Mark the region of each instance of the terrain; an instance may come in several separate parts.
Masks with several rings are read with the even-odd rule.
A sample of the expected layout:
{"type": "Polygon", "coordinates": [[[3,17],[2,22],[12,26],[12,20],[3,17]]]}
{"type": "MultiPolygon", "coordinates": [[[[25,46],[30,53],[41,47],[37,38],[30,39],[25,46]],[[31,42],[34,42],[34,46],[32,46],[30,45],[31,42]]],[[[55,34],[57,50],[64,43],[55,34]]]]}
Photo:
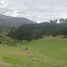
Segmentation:
{"type": "Polygon", "coordinates": [[[12,45],[8,46],[6,43],[6,45],[2,45],[1,43],[0,48],[0,67],[67,67],[67,39],[65,38],[63,38],[58,36],[56,37],[46,37],[41,39],[35,40],[33,40],[30,42],[23,41],[19,42],[20,41],[13,43],[10,44],[15,45],[15,44],[18,46],[10,46],[12,45]]]}
{"type": "Polygon", "coordinates": [[[16,17],[12,17],[1,15],[0,16],[0,67],[67,67],[67,20],[65,19],[66,20],[62,23],[57,23],[57,20],[51,20],[50,22],[46,22],[42,23],[39,24],[33,21],[29,20],[25,18],[16,17]]]}
{"type": "Polygon", "coordinates": [[[33,21],[23,17],[14,17],[2,15],[0,13],[0,27],[18,27],[24,24],[34,24],[37,23],[33,21]]]}

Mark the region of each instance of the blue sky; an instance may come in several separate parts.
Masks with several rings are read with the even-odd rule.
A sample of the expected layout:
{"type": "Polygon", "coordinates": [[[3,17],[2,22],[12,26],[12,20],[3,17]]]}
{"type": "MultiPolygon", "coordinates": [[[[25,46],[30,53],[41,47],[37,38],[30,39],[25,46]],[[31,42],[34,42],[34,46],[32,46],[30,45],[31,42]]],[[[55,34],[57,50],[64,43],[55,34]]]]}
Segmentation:
{"type": "Polygon", "coordinates": [[[17,17],[15,16],[22,17],[26,17],[27,18],[38,22],[51,19],[59,18],[63,17],[66,18],[67,16],[67,0],[0,0],[0,14],[4,14],[10,16],[17,17]]]}

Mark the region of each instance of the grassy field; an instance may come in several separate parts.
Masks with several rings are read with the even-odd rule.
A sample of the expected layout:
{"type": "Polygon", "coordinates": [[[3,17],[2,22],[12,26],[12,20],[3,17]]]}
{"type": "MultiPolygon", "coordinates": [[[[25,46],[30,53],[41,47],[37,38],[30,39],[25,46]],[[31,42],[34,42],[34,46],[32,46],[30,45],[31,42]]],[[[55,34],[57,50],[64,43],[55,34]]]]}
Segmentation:
{"type": "Polygon", "coordinates": [[[16,47],[12,46],[2,46],[1,44],[0,49],[0,67],[67,67],[67,39],[65,39],[57,37],[53,38],[54,37],[49,37],[41,39],[37,40],[34,40],[30,42],[19,42],[16,44],[21,45],[16,47]]]}

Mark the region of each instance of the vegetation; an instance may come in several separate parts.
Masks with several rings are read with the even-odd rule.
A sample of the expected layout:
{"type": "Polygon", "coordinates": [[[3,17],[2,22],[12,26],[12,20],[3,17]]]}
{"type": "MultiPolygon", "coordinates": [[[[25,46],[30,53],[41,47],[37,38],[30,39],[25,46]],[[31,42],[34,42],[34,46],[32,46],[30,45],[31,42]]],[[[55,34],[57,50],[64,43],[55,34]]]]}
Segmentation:
{"type": "MultiPolygon", "coordinates": [[[[55,36],[60,35],[64,35],[65,38],[67,35],[67,21],[65,18],[64,22],[60,23],[57,23],[57,20],[52,20],[49,22],[45,22],[38,24],[25,24],[21,26],[15,30],[9,31],[11,32],[7,35],[10,37],[15,38],[13,39],[24,40],[28,40],[29,41],[34,39],[38,39],[42,37],[48,35],[46,36],[50,35],[55,36]]],[[[61,22],[61,21],[60,20],[60,22],[61,22]]]]}
{"type": "Polygon", "coordinates": [[[34,40],[30,42],[22,42],[24,41],[16,43],[17,44],[21,45],[16,47],[13,46],[12,47],[10,46],[6,46],[8,45],[4,46],[0,45],[0,67],[67,67],[67,39],[66,39],[59,37],[45,37],[47,38],[43,38],[38,40],[34,40]],[[26,48],[28,49],[25,49],[26,48]]]}
{"type": "Polygon", "coordinates": [[[52,20],[49,22],[44,22],[39,24],[37,23],[30,23],[34,21],[30,21],[30,20],[23,18],[23,20],[24,20],[22,24],[22,18],[16,18],[8,17],[0,16],[1,17],[0,20],[1,24],[0,29],[0,67],[67,67],[67,19],[60,19],[60,23],[56,23],[58,22],[58,20],[52,20]],[[10,21],[14,22],[13,23],[9,22],[6,22],[9,20],[10,21]],[[19,23],[19,20],[21,20],[21,22],[19,23]],[[19,26],[18,27],[18,23],[20,24],[19,26]],[[4,24],[2,27],[2,23],[4,24]],[[5,19],[9,19],[7,20],[5,19]],[[5,24],[4,22],[5,20],[5,24]],[[16,24],[17,22],[17,26],[16,24]]]}

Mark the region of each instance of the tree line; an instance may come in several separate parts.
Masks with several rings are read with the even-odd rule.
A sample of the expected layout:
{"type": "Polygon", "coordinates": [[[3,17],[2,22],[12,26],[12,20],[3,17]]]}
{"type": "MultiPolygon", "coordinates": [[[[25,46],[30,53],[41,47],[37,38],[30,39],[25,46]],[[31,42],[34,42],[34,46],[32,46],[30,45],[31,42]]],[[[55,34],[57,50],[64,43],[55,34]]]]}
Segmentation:
{"type": "Polygon", "coordinates": [[[33,24],[25,24],[14,30],[11,30],[8,34],[8,36],[14,38],[15,39],[22,40],[26,40],[30,41],[34,39],[38,39],[43,37],[44,36],[52,35],[53,36],[62,35],[67,36],[67,19],[60,19],[60,21],[61,22],[57,23],[59,21],[55,20],[50,20],[50,22],[45,22],[38,24],[39,23],[33,24]]]}

